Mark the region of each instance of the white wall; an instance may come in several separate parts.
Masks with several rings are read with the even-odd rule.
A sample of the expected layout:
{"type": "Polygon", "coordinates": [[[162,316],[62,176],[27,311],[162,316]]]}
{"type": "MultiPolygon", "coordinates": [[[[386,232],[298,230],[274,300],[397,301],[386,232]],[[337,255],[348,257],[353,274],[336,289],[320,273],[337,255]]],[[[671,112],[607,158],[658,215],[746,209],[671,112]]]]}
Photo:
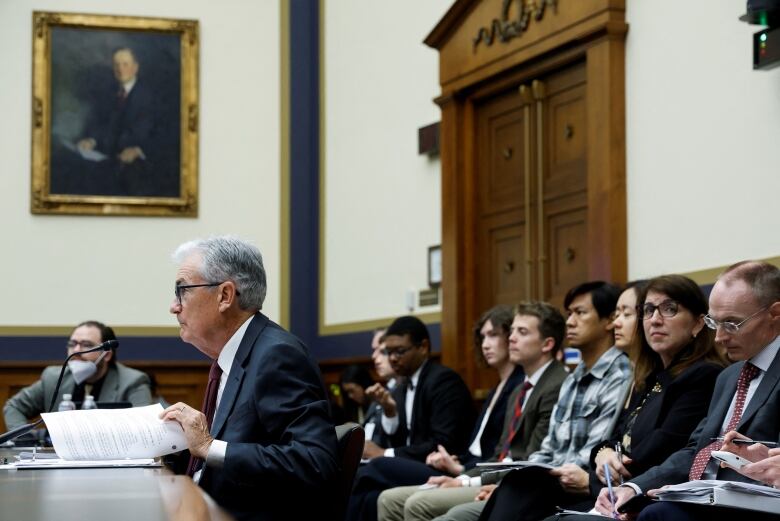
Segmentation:
{"type": "MultiPolygon", "coordinates": [[[[0,41],[4,75],[0,87],[0,214],[2,290],[0,326],[67,325],[90,316],[121,326],[172,326],[168,312],[174,268],[167,256],[181,240],[216,233],[236,233],[255,241],[263,250],[269,274],[268,313],[275,318],[279,311],[279,2],[182,0],[156,1],[41,0],[33,6],[40,10],[200,19],[201,27],[200,217],[196,219],[36,216],[30,215],[31,4],[0,0],[0,41]]],[[[627,1],[627,165],[629,273],[632,278],[673,271],[686,272],[727,264],[740,258],[780,256],[780,241],[774,238],[780,223],[775,201],[780,190],[780,169],[773,158],[780,130],[780,70],[751,70],[751,34],[759,29],[736,20],[745,10],[744,0],[627,1]]],[[[389,317],[404,312],[405,290],[426,286],[426,247],[440,242],[440,162],[417,155],[417,128],[441,118],[432,100],[438,93],[437,54],[421,42],[450,5],[450,0],[379,2],[341,0],[324,6],[324,139],[325,323],[340,324],[389,317]]]]}
{"type": "Polygon", "coordinates": [[[745,0],[629,0],[626,5],[629,28],[626,59],[629,274],[632,279],[670,272],[686,272],[726,265],[745,258],[766,258],[780,255],[780,214],[777,204],[780,187],[780,163],[776,154],[780,136],[780,69],[752,71],[752,34],[762,29],[737,20],[745,11],[745,0]]]}
{"type": "Polygon", "coordinates": [[[0,100],[0,219],[3,243],[0,253],[0,270],[3,274],[0,292],[0,326],[32,326],[69,325],[87,318],[97,318],[115,326],[169,326],[176,323],[168,313],[175,271],[168,255],[180,242],[195,237],[230,232],[254,241],[263,252],[269,277],[269,294],[265,310],[272,318],[279,315],[279,80],[280,38],[279,1],[226,0],[218,3],[207,0],[138,0],[131,2],[92,0],[38,0],[34,5],[35,10],[200,19],[200,209],[198,219],[48,216],[30,215],[30,140],[32,3],[0,0],[0,44],[3,66],[0,100]]]}
{"type": "MultiPolygon", "coordinates": [[[[417,155],[417,128],[440,120],[440,111],[432,101],[440,92],[438,81],[438,54],[421,42],[450,6],[451,0],[402,0],[391,2],[356,0],[338,0],[324,5],[324,96],[325,192],[323,209],[325,237],[325,324],[329,325],[396,316],[405,313],[405,291],[427,287],[427,250],[441,241],[440,166],[439,160],[417,155]]],[[[438,311],[440,307],[430,307],[421,311],[438,311]]]]}

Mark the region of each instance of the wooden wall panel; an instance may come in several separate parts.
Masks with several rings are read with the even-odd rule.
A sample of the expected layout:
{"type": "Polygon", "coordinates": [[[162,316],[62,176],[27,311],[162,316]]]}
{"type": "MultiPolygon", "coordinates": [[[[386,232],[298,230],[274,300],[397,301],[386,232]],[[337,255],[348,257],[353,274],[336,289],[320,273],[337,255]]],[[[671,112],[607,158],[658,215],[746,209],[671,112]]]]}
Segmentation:
{"type": "MultiPolygon", "coordinates": [[[[206,362],[128,362],[128,366],[144,371],[153,376],[157,383],[157,395],[163,397],[167,402],[172,403],[182,401],[200,409],[205,391],[210,363],[206,362]]],[[[38,380],[42,371],[50,363],[40,362],[5,362],[0,367],[0,403],[4,404],[7,400],[22,388],[31,384],[38,380]]],[[[0,432],[6,431],[4,419],[0,416],[0,432]]]]}

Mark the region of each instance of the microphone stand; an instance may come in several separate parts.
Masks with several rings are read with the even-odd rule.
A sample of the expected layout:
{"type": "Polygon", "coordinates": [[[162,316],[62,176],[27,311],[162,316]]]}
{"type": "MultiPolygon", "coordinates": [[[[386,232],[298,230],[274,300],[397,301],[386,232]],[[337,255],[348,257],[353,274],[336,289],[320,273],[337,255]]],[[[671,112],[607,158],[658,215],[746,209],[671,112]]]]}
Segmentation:
{"type": "MultiPolygon", "coordinates": [[[[75,352],[68,356],[62,365],[58,380],[47,412],[51,412],[56,401],[67,364],[70,359],[77,355],[100,351],[108,351],[117,348],[120,343],[116,340],[108,340],[95,347],[82,351],[75,352]]],[[[35,422],[26,424],[18,427],[0,435],[0,445],[25,434],[35,428],[43,422],[42,418],[35,422]]]]}

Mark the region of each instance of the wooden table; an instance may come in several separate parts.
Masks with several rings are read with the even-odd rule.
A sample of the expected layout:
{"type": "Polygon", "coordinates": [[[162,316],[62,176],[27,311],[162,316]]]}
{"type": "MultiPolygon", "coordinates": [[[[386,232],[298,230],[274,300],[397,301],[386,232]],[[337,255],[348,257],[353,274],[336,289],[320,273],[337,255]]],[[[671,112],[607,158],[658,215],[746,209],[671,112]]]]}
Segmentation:
{"type": "MultiPolygon", "coordinates": [[[[60,469],[10,470],[0,469],[0,519],[34,521],[93,521],[207,521],[226,521],[233,519],[215,504],[212,499],[187,477],[174,475],[167,468],[106,468],[102,469],[60,469]]],[[[16,451],[5,449],[0,451],[0,460],[5,457],[11,462],[16,451]]]]}

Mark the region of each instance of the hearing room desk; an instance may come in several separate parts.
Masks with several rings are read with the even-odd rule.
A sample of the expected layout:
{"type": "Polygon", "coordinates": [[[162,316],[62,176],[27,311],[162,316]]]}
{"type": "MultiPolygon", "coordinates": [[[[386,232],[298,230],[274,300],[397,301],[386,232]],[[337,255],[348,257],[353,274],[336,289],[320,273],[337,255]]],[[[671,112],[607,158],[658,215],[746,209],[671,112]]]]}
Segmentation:
{"type": "MultiPolygon", "coordinates": [[[[166,468],[109,468],[99,469],[0,470],[0,519],[6,520],[43,521],[94,521],[138,521],[231,520],[230,516],[222,510],[188,477],[174,475],[166,468]]],[[[11,458],[12,452],[2,450],[0,456],[11,458]]]]}

